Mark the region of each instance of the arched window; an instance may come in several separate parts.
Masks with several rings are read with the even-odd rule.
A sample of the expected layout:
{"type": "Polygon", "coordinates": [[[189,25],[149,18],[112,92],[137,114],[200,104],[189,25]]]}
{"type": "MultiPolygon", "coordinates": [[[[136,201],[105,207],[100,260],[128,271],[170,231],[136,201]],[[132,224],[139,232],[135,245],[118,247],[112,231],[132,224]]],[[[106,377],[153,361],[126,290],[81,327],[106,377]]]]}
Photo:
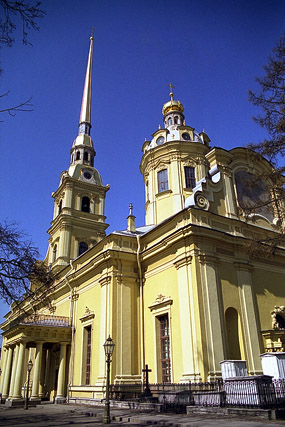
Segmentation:
{"type": "Polygon", "coordinates": [[[84,161],[88,161],[88,153],[86,150],[84,153],[84,161]]]}
{"type": "Polygon", "coordinates": [[[168,173],[167,169],[165,169],[158,172],[158,191],[159,193],[164,191],[168,190],[168,173]]]}
{"type": "Polygon", "coordinates": [[[168,126],[172,125],[173,121],[172,123],[172,119],[170,116],[168,119],[168,126]]]}
{"type": "Polygon", "coordinates": [[[81,207],[81,211],[84,212],[85,212],[89,213],[90,211],[90,200],[87,196],[83,196],[85,197],[82,197],[81,207]]]}
{"type": "Polygon", "coordinates": [[[175,116],[174,119],[174,124],[178,124],[178,116],[175,116]]]}
{"type": "Polygon", "coordinates": [[[58,207],[58,216],[61,212],[62,208],[62,200],[60,200],[58,207]]]}
{"type": "Polygon", "coordinates": [[[54,245],[53,250],[53,262],[55,262],[57,258],[57,245],[54,245]]]}
{"type": "Polygon", "coordinates": [[[78,150],[76,153],[76,160],[80,160],[80,153],[78,150]]]}
{"type": "Polygon", "coordinates": [[[227,338],[227,359],[234,360],[241,360],[241,355],[240,344],[241,334],[239,322],[239,316],[237,311],[234,307],[229,307],[225,313],[226,326],[227,338]]]}
{"type": "Polygon", "coordinates": [[[264,216],[271,222],[274,218],[274,213],[272,204],[267,201],[270,200],[271,196],[269,188],[267,184],[262,177],[253,175],[245,170],[239,170],[234,173],[236,188],[238,202],[239,206],[243,209],[245,213],[250,214],[259,214],[264,216]]]}
{"type": "Polygon", "coordinates": [[[79,243],[79,247],[78,256],[79,256],[88,250],[88,246],[87,243],[83,242],[81,242],[79,243]]]}

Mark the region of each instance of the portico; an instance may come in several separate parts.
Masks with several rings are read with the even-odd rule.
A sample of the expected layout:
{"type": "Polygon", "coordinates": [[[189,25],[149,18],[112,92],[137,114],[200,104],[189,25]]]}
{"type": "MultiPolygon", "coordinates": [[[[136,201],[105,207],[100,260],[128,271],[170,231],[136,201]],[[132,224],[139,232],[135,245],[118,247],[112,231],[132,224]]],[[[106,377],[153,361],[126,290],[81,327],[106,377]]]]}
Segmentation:
{"type": "Polygon", "coordinates": [[[67,386],[66,367],[70,356],[71,330],[68,317],[48,315],[33,315],[27,317],[11,328],[6,333],[3,349],[5,360],[1,379],[2,393],[2,398],[5,399],[7,405],[11,406],[23,404],[26,392],[27,366],[28,360],[33,359],[33,368],[31,374],[31,388],[30,392],[31,400],[35,401],[46,400],[65,401],[67,393],[67,386]]]}

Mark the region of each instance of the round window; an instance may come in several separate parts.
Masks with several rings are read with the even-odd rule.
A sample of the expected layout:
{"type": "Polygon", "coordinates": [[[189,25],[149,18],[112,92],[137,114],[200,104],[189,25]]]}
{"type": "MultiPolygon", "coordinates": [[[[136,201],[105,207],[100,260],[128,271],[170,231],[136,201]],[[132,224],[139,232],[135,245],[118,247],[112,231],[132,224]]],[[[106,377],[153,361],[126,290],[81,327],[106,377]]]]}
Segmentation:
{"type": "Polygon", "coordinates": [[[84,178],[89,179],[87,180],[91,179],[92,176],[90,172],[89,171],[85,171],[84,174],[84,178]]]}
{"type": "Polygon", "coordinates": [[[186,140],[190,140],[190,135],[187,133],[183,133],[182,136],[183,139],[186,140]]]}
{"type": "Polygon", "coordinates": [[[160,145],[164,143],[165,139],[163,136],[160,136],[157,140],[156,142],[158,146],[159,145],[160,145]]]}

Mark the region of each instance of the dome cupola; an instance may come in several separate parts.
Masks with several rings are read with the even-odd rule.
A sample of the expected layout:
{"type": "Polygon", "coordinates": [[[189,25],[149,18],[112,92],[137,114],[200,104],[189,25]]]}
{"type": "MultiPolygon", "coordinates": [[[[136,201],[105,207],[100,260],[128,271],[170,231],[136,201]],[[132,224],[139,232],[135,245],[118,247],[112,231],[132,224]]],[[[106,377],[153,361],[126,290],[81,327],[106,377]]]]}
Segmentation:
{"type": "Polygon", "coordinates": [[[181,103],[181,102],[173,99],[174,94],[172,90],[175,87],[170,83],[168,86],[170,87],[170,91],[169,95],[170,97],[170,101],[169,101],[163,105],[162,113],[164,117],[164,122],[165,128],[168,128],[174,125],[174,126],[181,125],[185,124],[185,118],[183,113],[184,111],[184,107],[181,103]]]}

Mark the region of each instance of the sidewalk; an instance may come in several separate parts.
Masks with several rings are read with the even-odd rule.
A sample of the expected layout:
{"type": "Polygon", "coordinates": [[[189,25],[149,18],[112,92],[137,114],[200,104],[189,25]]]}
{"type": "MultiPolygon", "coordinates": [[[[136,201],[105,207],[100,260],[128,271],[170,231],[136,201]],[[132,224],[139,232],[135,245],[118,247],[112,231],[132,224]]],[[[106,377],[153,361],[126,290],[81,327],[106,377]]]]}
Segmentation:
{"type": "MultiPolygon", "coordinates": [[[[6,408],[3,404],[0,407],[0,426],[18,427],[35,426],[40,427],[45,426],[68,426],[73,425],[83,427],[90,427],[94,424],[99,426],[104,424],[102,423],[104,410],[99,408],[75,405],[60,405],[49,404],[27,409],[6,408]]],[[[268,421],[270,420],[253,420],[246,417],[218,417],[214,415],[199,415],[169,414],[145,413],[129,410],[111,409],[112,426],[117,426],[128,425],[133,426],[137,425],[144,426],[151,425],[181,427],[201,427],[199,426],[223,427],[227,426],[234,427],[271,427],[284,425],[284,420],[268,421]]]]}

